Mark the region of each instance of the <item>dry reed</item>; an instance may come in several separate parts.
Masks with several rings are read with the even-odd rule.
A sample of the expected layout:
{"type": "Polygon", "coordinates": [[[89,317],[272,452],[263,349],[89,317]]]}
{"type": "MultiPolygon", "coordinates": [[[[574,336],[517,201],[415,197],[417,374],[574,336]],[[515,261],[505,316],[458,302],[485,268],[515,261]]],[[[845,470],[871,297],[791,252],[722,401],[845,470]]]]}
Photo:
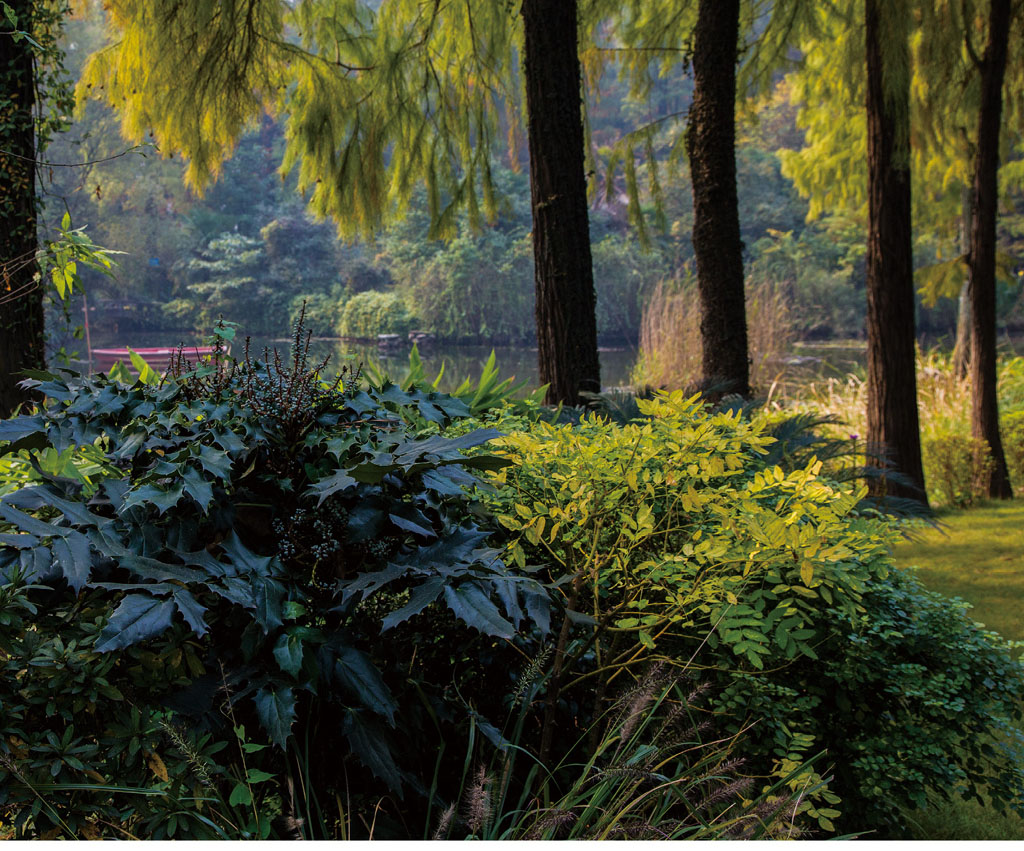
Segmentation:
{"type": "MultiPolygon", "coordinates": [[[[696,386],[701,378],[701,347],[699,298],[695,282],[691,280],[680,283],[672,281],[658,283],[644,307],[641,330],[640,355],[633,377],[633,384],[671,388],[696,386]]],[[[766,387],[779,372],[781,359],[796,339],[795,327],[788,302],[778,288],[767,282],[748,284],[746,291],[746,313],[748,333],[748,349],[751,361],[750,377],[751,385],[756,388],[766,387]]]]}

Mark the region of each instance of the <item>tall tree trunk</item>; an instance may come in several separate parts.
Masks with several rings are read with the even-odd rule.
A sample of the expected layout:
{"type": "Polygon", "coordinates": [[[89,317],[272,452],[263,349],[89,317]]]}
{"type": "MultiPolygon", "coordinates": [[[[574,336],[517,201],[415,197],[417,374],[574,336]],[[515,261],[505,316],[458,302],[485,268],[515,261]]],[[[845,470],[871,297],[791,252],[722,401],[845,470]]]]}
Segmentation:
{"type": "MultiPolygon", "coordinates": [[[[35,140],[33,111],[35,98],[32,45],[24,38],[17,40],[5,33],[0,35],[0,417],[5,417],[29,397],[17,386],[19,370],[44,367],[42,287],[38,283],[35,183],[35,140]]],[[[29,30],[32,15],[32,0],[7,0],[17,19],[19,29],[29,30]]]]}
{"type": "MultiPolygon", "coordinates": [[[[969,270],[958,297],[956,334],[952,360],[952,365],[955,377],[960,381],[968,376],[971,357],[971,322],[970,275],[969,270]]],[[[970,258],[970,244],[972,233],[972,216],[971,211],[973,194],[970,186],[964,185],[962,189],[961,220],[960,237],[962,254],[966,257],[970,258]]]]}
{"type": "Polygon", "coordinates": [[[998,194],[999,141],[1002,105],[1002,89],[1007,55],[1011,0],[991,0],[987,44],[981,63],[981,97],[975,167],[970,259],[971,325],[972,434],[988,444],[993,463],[984,488],[991,498],[1009,499],[1012,494],[998,423],[995,301],[996,229],[998,194]]]}
{"type": "Polygon", "coordinates": [[[866,30],[869,229],[867,247],[867,324],[868,362],[867,439],[870,462],[897,471],[909,481],[905,484],[884,476],[869,482],[873,494],[925,499],[916,387],[914,295],[911,228],[911,195],[909,145],[909,11],[904,0],[866,0],[866,30]]]}
{"type": "Polygon", "coordinates": [[[700,0],[693,44],[694,90],[686,137],[693,195],[694,224],[692,238],[696,258],[701,314],[702,364],[704,386],[749,395],[749,367],[743,267],[736,182],[735,136],[736,64],[739,33],[739,0],[700,0]]]}
{"type": "Polygon", "coordinates": [[[527,103],[536,299],[535,306],[540,382],[550,384],[545,402],[577,404],[581,391],[598,392],[600,388],[596,322],[596,302],[591,258],[581,103],[581,79],[577,40],[577,0],[523,0],[521,9],[524,22],[524,72],[527,103]]]}

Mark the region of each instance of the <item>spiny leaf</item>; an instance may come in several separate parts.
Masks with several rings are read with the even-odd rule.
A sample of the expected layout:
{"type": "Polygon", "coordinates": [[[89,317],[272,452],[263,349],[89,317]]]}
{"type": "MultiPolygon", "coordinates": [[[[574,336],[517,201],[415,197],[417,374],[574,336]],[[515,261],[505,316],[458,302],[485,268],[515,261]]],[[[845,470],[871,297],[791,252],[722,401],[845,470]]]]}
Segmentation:
{"type": "Polygon", "coordinates": [[[185,620],[197,635],[201,637],[209,631],[202,614],[207,610],[193,597],[190,592],[185,589],[175,586],[172,596],[173,601],[185,620]]]}
{"type": "Polygon", "coordinates": [[[277,685],[258,689],[253,698],[259,719],[273,743],[284,749],[291,732],[291,728],[295,720],[295,697],[291,687],[277,685]]]}
{"type": "Polygon", "coordinates": [[[359,699],[362,705],[374,712],[385,717],[390,725],[394,726],[394,715],[398,708],[389,689],[383,680],[379,671],[367,655],[351,647],[345,647],[339,653],[336,659],[335,670],[341,682],[351,690],[359,699]]]}
{"type": "Polygon", "coordinates": [[[468,625],[486,634],[511,640],[515,633],[513,625],[503,618],[497,608],[475,582],[470,581],[461,583],[458,587],[446,586],[444,590],[445,599],[452,612],[468,625]]]}
{"type": "Polygon", "coordinates": [[[377,778],[382,780],[400,796],[401,778],[384,730],[372,717],[368,717],[366,713],[355,710],[349,712],[345,726],[345,734],[354,754],[377,778]]]}
{"type": "Polygon", "coordinates": [[[381,631],[383,632],[407,620],[420,612],[440,596],[444,581],[442,577],[432,577],[411,591],[409,602],[397,610],[386,615],[381,621],[381,631]]]}
{"type": "Polygon", "coordinates": [[[88,580],[92,565],[91,547],[88,537],[76,531],[70,531],[64,538],[54,538],[53,545],[54,557],[61,567],[65,578],[76,594],[81,590],[88,580]]]}
{"type": "Polygon", "coordinates": [[[293,634],[285,633],[280,636],[275,644],[273,654],[281,669],[292,676],[297,676],[302,667],[303,657],[303,646],[301,638],[293,634]]]}
{"type": "Polygon", "coordinates": [[[163,633],[171,626],[174,604],[171,600],[161,600],[146,594],[130,594],[123,599],[100,634],[99,641],[94,648],[98,652],[109,652],[127,647],[163,633]]]}
{"type": "Polygon", "coordinates": [[[0,518],[13,525],[22,531],[43,538],[68,535],[71,530],[63,527],[57,527],[39,520],[5,503],[0,500],[0,518]]]}
{"type": "Polygon", "coordinates": [[[339,470],[333,474],[312,484],[307,491],[308,494],[318,496],[318,505],[323,503],[328,497],[349,487],[358,484],[357,480],[343,470],[339,470]]]}

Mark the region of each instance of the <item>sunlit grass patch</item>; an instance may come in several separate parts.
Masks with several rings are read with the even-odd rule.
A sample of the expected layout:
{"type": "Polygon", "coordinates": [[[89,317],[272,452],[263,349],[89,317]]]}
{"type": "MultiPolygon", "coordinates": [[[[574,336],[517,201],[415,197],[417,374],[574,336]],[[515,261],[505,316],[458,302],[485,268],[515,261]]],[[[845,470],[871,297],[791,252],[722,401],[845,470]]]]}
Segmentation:
{"type": "Polygon", "coordinates": [[[940,516],[941,528],[924,531],[915,540],[902,543],[895,548],[898,564],[918,567],[919,576],[928,588],[962,598],[972,604],[971,617],[1010,640],[1024,640],[1024,501],[1016,500],[1005,503],[988,503],[966,512],[948,512],[940,516]]]}
{"type": "MultiPolygon", "coordinates": [[[[897,564],[917,566],[920,579],[931,589],[966,600],[972,604],[971,617],[1010,640],[1024,640],[1024,500],[1002,503],[986,503],[968,511],[946,512],[940,516],[942,528],[921,533],[916,539],[896,546],[897,564]]],[[[936,801],[926,809],[906,814],[914,838],[934,840],[1024,840],[1024,818],[1012,813],[999,813],[974,801],[936,801]]]]}

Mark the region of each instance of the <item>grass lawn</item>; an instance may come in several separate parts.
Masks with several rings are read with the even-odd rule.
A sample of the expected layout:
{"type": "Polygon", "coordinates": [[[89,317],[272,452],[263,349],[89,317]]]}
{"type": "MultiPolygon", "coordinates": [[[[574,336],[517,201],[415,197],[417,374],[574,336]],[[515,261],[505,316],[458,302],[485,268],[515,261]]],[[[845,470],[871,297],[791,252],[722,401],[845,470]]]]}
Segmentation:
{"type": "Polygon", "coordinates": [[[896,548],[897,563],[904,566],[917,565],[921,581],[929,588],[951,596],[960,597],[973,605],[971,617],[1010,640],[1024,640],[1024,500],[1013,500],[1006,503],[989,503],[964,511],[951,512],[940,516],[942,528],[923,532],[918,540],[903,543],[896,548]]]}
{"type": "MultiPolygon", "coordinates": [[[[970,613],[974,619],[1009,639],[1024,641],[1024,499],[1005,503],[989,503],[964,511],[950,512],[940,516],[942,528],[922,533],[916,540],[903,543],[896,548],[897,563],[903,566],[918,566],[920,577],[927,587],[950,596],[960,597],[975,606],[970,613]]],[[[909,814],[915,826],[915,838],[931,840],[1024,840],[1024,819],[1016,815],[1000,814],[975,802],[936,802],[931,808],[909,814]]]]}

